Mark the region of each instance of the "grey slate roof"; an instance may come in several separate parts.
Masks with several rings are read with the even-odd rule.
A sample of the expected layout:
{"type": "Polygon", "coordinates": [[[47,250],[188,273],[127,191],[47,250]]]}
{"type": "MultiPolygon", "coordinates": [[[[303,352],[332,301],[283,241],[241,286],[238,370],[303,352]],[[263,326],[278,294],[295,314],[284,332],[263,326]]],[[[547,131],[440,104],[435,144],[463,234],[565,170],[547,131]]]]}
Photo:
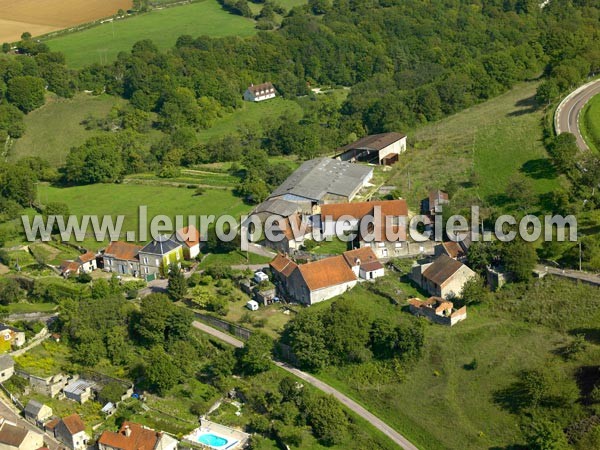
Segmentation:
{"type": "Polygon", "coordinates": [[[10,368],[14,367],[14,361],[10,355],[4,355],[0,356],[0,371],[3,371],[10,368]]]}
{"type": "Polygon", "coordinates": [[[27,404],[24,410],[24,414],[32,416],[36,418],[43,406],[43,404],[37,401],[32,399],[27,404]]]}
{"type": "Polygon", "coordinates": [[[176,240],[175,238],[166,236],[163,235],[152,241],[145,246],[140,250],[140,253],[147,253],[157,255],[164,255],[179,247],[181,247],[181,243],[176,240]]]}
{"type": "Polygon", "coordinates": [[[363,183],[364,179],[372,173],[373,169],[366,166],[325,158],[318,158],[305,162],[276,189],[269,198],[279,197],[288,194],[306,198],[315,201],[319,201],[327,194],[333,194],[350,197],[363,183]]]}
{"type": "Polygon", "coordinates": [[[299,207],[298,204],[281,199],[277,198],[273,198],[265,201],[256,207],[254,213],[268,213],[282,216],[283,217],[288,217],[299,211],[299,207]]]}

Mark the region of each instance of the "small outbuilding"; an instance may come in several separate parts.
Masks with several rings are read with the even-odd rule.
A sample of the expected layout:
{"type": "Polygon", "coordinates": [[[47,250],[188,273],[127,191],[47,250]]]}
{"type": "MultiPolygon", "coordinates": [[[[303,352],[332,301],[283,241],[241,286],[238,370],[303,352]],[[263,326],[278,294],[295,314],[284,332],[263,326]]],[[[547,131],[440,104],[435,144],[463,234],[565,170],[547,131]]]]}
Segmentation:
{"type": "Polygon", "coordinates": [[[27,404],[23,412],[26,419],[27,419],[34,423],[38,424],[43,423],[50,419],[53,414],[53,410],[48,406],[42,403],[32,399],[27,404]]]}
{"type": "Polygon", "coordinates": [[[268,276],[262,271],[256,271],[254,275],[254,280],[255,282],[260,284],[261,283],[269,280],[268,276]]]}

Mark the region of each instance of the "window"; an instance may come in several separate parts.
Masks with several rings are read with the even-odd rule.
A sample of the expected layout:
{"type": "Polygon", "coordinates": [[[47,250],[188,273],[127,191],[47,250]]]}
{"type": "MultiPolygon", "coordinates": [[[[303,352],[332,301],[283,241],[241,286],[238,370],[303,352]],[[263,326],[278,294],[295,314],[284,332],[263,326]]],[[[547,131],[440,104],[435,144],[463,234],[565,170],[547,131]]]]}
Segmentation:
{"type": "Polygon", "coordinates": [[[158,267],[160,266],[160,261],[157,257],[155,260],[155,264],[157,268],[158,267]]]}
{"type": "Polygon", "coordinates": [[[402,244],[401,242],[397,242],[396,244],[395,242],[395,248],[402,248],[402,244]]]}

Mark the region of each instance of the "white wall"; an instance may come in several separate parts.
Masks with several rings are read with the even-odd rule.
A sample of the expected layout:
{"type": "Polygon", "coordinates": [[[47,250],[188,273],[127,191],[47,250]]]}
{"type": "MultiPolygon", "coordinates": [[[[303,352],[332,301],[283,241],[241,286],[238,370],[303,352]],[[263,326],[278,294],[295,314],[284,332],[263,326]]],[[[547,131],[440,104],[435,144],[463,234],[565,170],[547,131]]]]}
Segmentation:
{"type": "Polygon", "coordinates": [[[350,282],[337,285],[317,290],[310,293],[310,305],[330,299],[336,296],[341,295],[348,290],[352,288],[357,284],[356,280],[350,282]]]}
{"type": "Polygon", "coordinates": [[[390,155],[404,153],[406,150],[406,137],[405,137],[379,151],[379,157],[380,161],[390,155]]]}

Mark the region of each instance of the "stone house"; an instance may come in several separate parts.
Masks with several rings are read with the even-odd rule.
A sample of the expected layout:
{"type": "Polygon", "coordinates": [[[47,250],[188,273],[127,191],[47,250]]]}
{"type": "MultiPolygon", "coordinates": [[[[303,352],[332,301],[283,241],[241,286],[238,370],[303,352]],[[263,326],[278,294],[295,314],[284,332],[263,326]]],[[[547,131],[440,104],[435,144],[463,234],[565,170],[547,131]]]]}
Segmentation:
{"type": "Polygon", "coordinates": [[[14,423],[7,421],[3,418],[0,418],[0,450],[34,450],[42,448],[44,444],[43,435],[39,433],[18,426],[14,423]]]}
{"type": "Polygon", "coordinates": [[[9,355],[0,355],[0,383],[4,382],[11,378],[14,373],[14,362],[13,358],[9,355]]]}
{"type": "Polygon", "coordinates": [[[46,377],[42,377],[30,374],[20,370],[17,370],[18,375],[26,379],[29,383],[33,391],[53,398],[62,392],[63,388],[68,384],[72,377],[65,375],[61,373],[46,377]]]}
{"type": "Polygon", "coordinates": [[[16,348],[21,347],[26,343],[26,337],[25,332],[21,330],[6,324],[0,324],[0,339],[11,346],[16,348]]]}
{"type": "Polygon", "coordinates": [[[384,275],[384,269],[371,249],[365,248],[346,252],[342,255],[330,257],[303,264],[298,264],[285,255],[279,254],[270,264],[271,271],[275,282],[283,296],[303,304],[310,305],[338,296],[353,288],[360,279],[371,280],[384,275]]]}
{"type": "Polygon", "coordinates": [[[47,421],[52,417],[53,413],[52,409],[48,406],[42,403],[32,399],[31,398],[23,411],[23,413],[26,419],[37,425],[42,424],[47,421]]]}
{"type": "Polygon", "coordinates": [[[251,84],[244,93],[243,97],[245,101],[259,102],[274,98],[276,97],[277,93],[271,81],[257,85],[251,84]]]}
{"type": "Polygon", "coordinates": [[[81,255],[75,260],[80,266],[80,271],[87,273],[91,272],[97,269],[96,253],[89,251],[81,255]]]}
{"type": "Polygon", "coordinates": [[[181,243],[174,237],[170,237],[165,235],[161,235],[143,247],[138,254],[140,265],[141,276],[150,281],[163,275],[167,272],[170,265],[174,264],[180,267],[181,262],[184,258],[183,247],[181,243]]]}
{"type": "Polygon", "coordinates": [[[52,433],[56,439],[62,443],[71,450],[86,450],[91,437],[85,432],[85,425],[78,414],[73,414],[69,416],[51,421],[45,425],[46,430],[52,433]]]}
{"type": "Polygon", "coordinates": [[[416,298],[408,299],[410,313],[411,312],[413,315],[426,317],[433,322],[444,325],[452,326],[461,321],[466,319],[467,316],[466,305],[456,311],[452,302],[443,299],[439,297],[430,297],[429,299],[424,301],[416,298]]]}
{"type": "Polygon", "coordinates": [[[440,255],[434,262],[415,266],[411,273],[412,280],[431,295],[447,299],[459,296],[465,284],[471,279],[478,275],[467,266],[461,262],[453,259],[446,255],[440,255]]]}
{"type": "Polygon", "coordinates": [[[100,437],[97,443],[99,450],[176,450],[178,447],[178,441],[172,437],[165,433],[156,431],[134,422],[124,421],[118,432],[104,431],[100,437]]]}
{"type": "Polygon", "coordinates": [[[140,275],[140,264],[138,255],[142,247],[137,245],[118,241],[111,242],[105,250],[103,254],[104,269],[121,275],[137,277],[140,275]]]}
{"type": "Polygon", "coordinates": [[[195,226],[190,225],[177,231],[176,234],[177,240],[181,242],[183,246],[183,251],[184,259],[189,260],[195,259],[200,253],[201,247],[202,245],[200,233],[195,226]]]}

